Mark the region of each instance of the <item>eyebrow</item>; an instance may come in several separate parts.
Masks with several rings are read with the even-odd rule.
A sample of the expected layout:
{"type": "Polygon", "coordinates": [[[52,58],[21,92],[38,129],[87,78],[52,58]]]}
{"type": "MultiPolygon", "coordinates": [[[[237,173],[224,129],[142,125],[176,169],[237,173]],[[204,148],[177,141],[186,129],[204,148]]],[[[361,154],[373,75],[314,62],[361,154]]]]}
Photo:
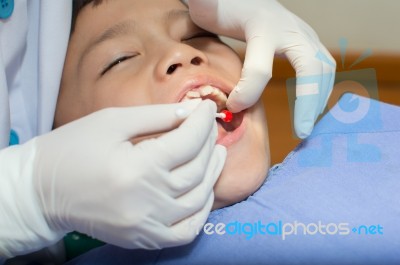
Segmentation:
{"type": "MultiPolygon", "coordinates": [[[[96,38],[91,42],[90,42],[84,50],[78,64],[80,68],[81,63],[88,53],[96,46],[106,41],[113,39],[130,34],[132,34],[135,32],[136,24],[135,20],[131,19],[129,20],[125,20],[118,23],[110,27],[103,32],[100,36],[96,38]]],[[[187,18],[190,16],[188,10],[178,9],[173,9],[163,14],[162,20],[166,23],[180,19],[187,18]]]]}

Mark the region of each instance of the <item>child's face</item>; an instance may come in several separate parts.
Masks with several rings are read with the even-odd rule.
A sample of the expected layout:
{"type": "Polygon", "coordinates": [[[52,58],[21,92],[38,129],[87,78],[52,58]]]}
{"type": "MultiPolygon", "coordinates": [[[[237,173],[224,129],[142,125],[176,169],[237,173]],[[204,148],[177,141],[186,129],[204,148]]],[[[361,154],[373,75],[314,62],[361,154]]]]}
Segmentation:
{"type": "MultiPolygon", "coordinates": [[[[104,2],[96,7],[88,6],[82,9],[77,19],[75,29],[70,39],[54,124],[58,126],[98,110],[109,107],[119,107],[180,102],[189,90],[199,90],[202,85],[211,85],[229,94],[240,77],[242,64],[236,53],[213,36],[194,25],[189,16],[187,7],[177,0],[113,0],[104,2]]],[[[253,107],[237,115],[237,120],[232,128],[224,128],[219,124],[219,142],[227,147],[228,155],[223,171],[214,188],[215,194],[214,208],[225,206],[241,200],[255,191],[264,180],[269,164],[269,152],[267,128],[263,109],[260,102],[253,107]]],[[[212,95],[208,97],[218,102],[219,108],[226,107],[220,97],[212,95]]]]}

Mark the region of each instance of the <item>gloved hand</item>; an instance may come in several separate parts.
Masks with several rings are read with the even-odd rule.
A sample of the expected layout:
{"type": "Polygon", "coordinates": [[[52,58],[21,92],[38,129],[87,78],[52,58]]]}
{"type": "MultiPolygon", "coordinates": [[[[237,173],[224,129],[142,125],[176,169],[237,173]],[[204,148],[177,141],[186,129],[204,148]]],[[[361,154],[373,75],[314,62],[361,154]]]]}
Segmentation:
{"type": "Polygon", "coordinates": [[[234,112],[240,111],[253,105],[260,97],[264,88],[272,76],[272,68],[274,53],[285,54],[296,71],[297,80],[296,85],[296,97],[294,119],[295,133],[301,138],[305,138],[311,133],[316,119],[325,107],[333,86],[336,65],[335,61],[319,40],[315,32],[303,21],[274,0],[187,0],[191,17],[196,24],[205,29],[218,34],[246,41],[247,45],[244,65],[240,81],[230,95],[227,102],[228,109],[234,112]]]}
{"type": "Polygon", "coordinates": [[[157,105],[120,109],[104,109],[61,127],[45,135],[38,137],[23,145],[9,148],[0,152],[0,185],[1,189],[0,202],[1,215],[0,222],[0,255],[11,256],[35,250],[59,240],[68,231],[75,230],[89,235],[103,241],[127,248],[159,248],[189,243],[196,235],[196,228],[190,227],[192,223],[205,223],[213,203],[213,186],[221,171],[225,160],[226,152],[225,148],[216,144],[217,128],[215,119],[216,105],[211,101],[192,100],[187,102],[168,105],[157,105]],[[134,145],[128,140],[134,137],[152,134],[172,130],[155,139],[144,140],[134,145]],[[2,166],[7,162],[13,164],[13,168],[19,169],[12,177],[8,177],[11,171],[2,166]]]}

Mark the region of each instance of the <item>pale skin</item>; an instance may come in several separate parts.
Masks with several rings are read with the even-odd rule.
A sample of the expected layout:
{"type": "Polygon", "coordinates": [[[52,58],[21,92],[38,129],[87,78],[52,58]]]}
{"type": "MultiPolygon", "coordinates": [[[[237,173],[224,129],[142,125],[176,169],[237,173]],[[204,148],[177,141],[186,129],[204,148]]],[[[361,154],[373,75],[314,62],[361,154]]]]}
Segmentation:
{"type": "MultiPolygon", "coordinates": [[[[65,63],[55,118],[55,128],[98,110],[110,107],[120,107],[175,103],[181,101],[189,89],[195,90],[204,85],[210,85],[219,89],[228,95],[240,78],[242,63],[236,53],[213,35],[197,27],[191,20],[186,6],[177,0],[115,0],[106,1],[95,7],[90,4],[82,9],[77,19],[75,29],[71,37],[65,63]]],[[[253,193],[263,182],[270,164],[267,126],[262,103],[258,103],[240,114],[243,118],[234,129],[227,131],[220,125],[218,143],[227,146],[227,158],[222,172],[214,188],[215,198],[213,209],[220,208],[241,201],[253,193]]],[[[133,144],[138,140],[131,139],[133,144]]]]}

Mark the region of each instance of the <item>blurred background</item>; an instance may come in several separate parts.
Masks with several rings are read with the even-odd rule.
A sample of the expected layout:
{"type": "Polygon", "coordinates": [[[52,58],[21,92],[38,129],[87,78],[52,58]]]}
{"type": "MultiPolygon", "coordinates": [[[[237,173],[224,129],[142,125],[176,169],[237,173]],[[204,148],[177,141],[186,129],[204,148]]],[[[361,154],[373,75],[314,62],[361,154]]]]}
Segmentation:
{"type": "MultiPolygon", "coordinates": [[[[351,73],[359,70],[372,69],[374,73],[366,78],[371,80],[379,92],[372,97],[377,98],[381,101],[400,106],[400,1],[392,0],[306,0],[299,1],[293,0],[279,0],[283,5],[312,26],[319,36],[321,41],[329,50],[337,62],[337,76],[347,73],[351,73]]],[[[264,91],[263,98],[268,121],[272,164],[280,163],[300,142],[293,134],[291,115],[289,101],[291,105],[293,100],[288,98],[286,82],[295,76],[295,72],[284,57],[276,57],[274,64],[273,77],[264,91]]],[[[227,40],[230,45],[234,46],[242,57],[245,53],[245,45],[239,41],[227,40]]],[[[330,98],[329,106],[333,105],[338,98],[338,94],[330,98]]],[[[332,93],[343,93],[343,89],[339,92],[336,84],[332,93]]],[[[350,86],[349,91],[354,92],[350,86]]],[[[359,82],[361,80],[349,80],[359,82]]]]}

